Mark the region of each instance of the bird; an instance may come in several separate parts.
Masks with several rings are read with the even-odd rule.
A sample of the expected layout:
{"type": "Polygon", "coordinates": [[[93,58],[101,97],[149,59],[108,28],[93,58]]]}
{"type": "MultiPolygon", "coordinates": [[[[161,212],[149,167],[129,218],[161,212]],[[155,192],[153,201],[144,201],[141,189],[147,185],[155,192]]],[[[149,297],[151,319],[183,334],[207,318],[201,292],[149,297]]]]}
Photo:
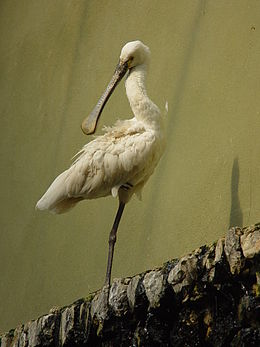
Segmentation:
{"type": "Polygon", "coordinates": [[[140,39],[126,43],[122,48],[119,60],[111,80],[90,115],[83,120],[81,127],[83,132],[88,135],[92,134],[96,131],[97,123],[105,105],[120,80],[126,75],[125,84],[126,93],[133,114],[132,118],[125,120],[117,120],[113,126],[105,127],[102,135],[97,136],[77,153],[71,166],[56,178],[36,205],[36,209],[49,211],[58,214],[66,212],[83,200],[89,200],[109,196],[118,198],[119,204],[112,228],[109,235],[109,246],[105,281],[104,285],[110,287],[112,266],[118,227],[125,207],[134,194],[141,200],[142,188],[154,171],[164,151],[165,145],[165,137],[163,116],[159,108],[148,96],[145,86],[145,82],[150,60],[150,49],[140,39]]]}

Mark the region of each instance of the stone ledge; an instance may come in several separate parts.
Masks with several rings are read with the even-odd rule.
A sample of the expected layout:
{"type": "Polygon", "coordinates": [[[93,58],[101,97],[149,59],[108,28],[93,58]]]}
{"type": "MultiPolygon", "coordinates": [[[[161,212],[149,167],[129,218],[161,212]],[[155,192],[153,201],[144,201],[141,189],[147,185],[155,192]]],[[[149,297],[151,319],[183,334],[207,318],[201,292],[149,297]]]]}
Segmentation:
{"type": "Polygon", "coordinates": [[[49,313],[35,320],[22,325],[0,337],[1,347],[80,346],[240,346],[260,346],[260,223],[243,229],[236,227],[229,230],[225,238],[221,238],[213,245],[200,247],[193,252],[183,257],[169,261],[159,268],[128,278],[114,280],[108,294],[108,288],[104,288],[92,294],[87,298],[81,299],[66,307],[51,309],[49,313]]]}

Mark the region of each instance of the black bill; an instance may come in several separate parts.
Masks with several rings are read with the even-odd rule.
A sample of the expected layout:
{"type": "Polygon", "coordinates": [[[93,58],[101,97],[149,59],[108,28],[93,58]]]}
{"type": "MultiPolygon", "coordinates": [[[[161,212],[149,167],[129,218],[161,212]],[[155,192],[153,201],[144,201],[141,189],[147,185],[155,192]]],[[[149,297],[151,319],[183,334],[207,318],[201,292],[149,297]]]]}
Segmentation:
{"type": "Polygon", "coordinates": [[[108,85],[105,91],[98,101],[95,107],[88,117],[86,117],[82,123],[81,127],[83,132],[88,135],[94,133],[96,129],[99,118],[106,103],[117,85],[126,73],[128,69],[128,62],[122,63],[120,61],[116,68],[111,80],[108,85]]]}

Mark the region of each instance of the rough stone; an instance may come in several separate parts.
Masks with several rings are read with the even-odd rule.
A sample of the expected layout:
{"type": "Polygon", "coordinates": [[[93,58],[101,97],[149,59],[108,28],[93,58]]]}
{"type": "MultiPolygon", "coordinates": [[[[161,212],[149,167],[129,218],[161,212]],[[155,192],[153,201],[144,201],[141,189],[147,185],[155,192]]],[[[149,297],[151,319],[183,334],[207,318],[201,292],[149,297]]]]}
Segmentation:
{"type": "Polygon", "coordinates": [[[178,260],[170,260],[161,267],[135,276],[131,279],[117,279],[113,281],[110,290],[106,287],[85,299],[81,299],[63,308],[54,308],[46,315],[22,325],[0,337],[0,347],[42,347],[127,346],[172,346],[176,347],[189,346],[245,346],[260,346],[260,275],[259,252],[260,224],[242,229],[233,227],[228,231],[226,238],[222,238],[212,245],[208,246],[203,246],[178,260]]]}
{"type": "Polygon", "coordinates": [[[61,315],[60,330],[60,336],[61,344],[62,346],[66,345],[66,344],[70,337],[70,333],[73,331],[75,324],[75,305],[71,305],[73,306],[68,307],[63,311],[61,315]]]}
{"type": "Polygon", "coordinates": [[[233,274],[237,274],[240,272],[242,265],[242,259],[243,255],[242,255],[240,242],[241,230],[240,228],[231,228],[228,232],[226,236],[224,249],[225,251],[226,257],[228,261],[230,268],[231,273],[233,274]]]}
{"type": "Polygon", "coordinates": [[[97,318],[97,319],[102,321],[105,320],[108,314],[108,304],[109,292],[109,288],[105,286],[94,296],[94,297],[91,304],[91,316],[97,318]]]}
{"type": "Polygon", "coordinates": [[[193,254],[189,254],[189,255],[182,258],[179,261],[173,268],[170,272],[168,278],[168,283],[172,285],[174,292],[177,294],[181,292],[183,288],[188,286],[195,280],[196,280],[198,274],[197,270],[198,260],[197,256],[193,254]]]}
{"type": "Polygon", "coordinates": [[[215,264],[219,262],[223,259],[224,253],[225,242],[225,238],[220,238],[217,242],[215,250],[215,260],[214,258],[215,264]]]}
{"type": "Polygon", "coordinates": [[[164,293],[165,288],[164,287],[164,277],[160,270],[158,271],[154,270],[156,271],[151,271],[149,272],[144,276],[143,283],[145,290],[145,292],[149,302],[151,308],[155,308],[159,306],[160,306],[160,300],[164,293]]]}
{"type": "Polygon", "coordinates": [[[201,273],[202,281],[209,282],[213,281],[215,274],[215,249],[216,245],[212,245],[211,247],[205,247],[205,253],[200,255],[201,259],[200,261],[201,265],[201,273]]]}
{"type": "Polygon", "coordinates": [[[127,311],[128,307],[127,292],[127,288],[129,281],[130,280],[116,279],[112,282],[111,288],[109,294],[109,304],[112,309],[114,312],[115,316],[121,317],[119,316],[123,315],[127,311]]]}
{"type": "Polygon", "coordinates": [[[27,347],[28,343],[28,323],[26,323],[23,327],[23,328],[19,336],[19,347],[27,347]]]}
{"type": "Polygon", "coordinates": [[[22,347],[27,347],[29,342],[28,339],[28,331],[30,322],[29,322],[25,324],[24,323],[23,329],[20,335],[19,340],[19,347],[21,346],[22,347]]]}
{"type": "Polygon", "coordinates": [[[41,331],[41,326],[40,319],[38,320],[33,321],[29,324],[28,335],[29,347],[40,347],[41,345],[41,341],[40,337],[41,331]]]}
{"type": "MultiPolygon", "coordinates": [[[[55,345],[58,340],[56,334],[57,336],[57,315],[55,314],[50,314],[43,316],[38,319],[34,321],[29,322],[28,326],[28,330],[26,338],[28,341],[28,347],[52,346],[56,346],[55,345]]],[[[27,345],[25,341],[23,341],[23,345],[27,345]]]]}
{"type": "Polygon", "coordinates": [[[252,258],[256,255],[260,253],[260,230],[256,230],[248,228],[247,228],[244,233],[241,237],[241,246],[243,253],[244,257],[248,258],[252,258]]]}
{"type": "Polygon", "coordinates": [[[135,307],[136,299],[136,295],[137,287],[141,279],[141,277],[139,274],[131,279],[127,288],[127,295],[130,308],[133,311],[135,307]]]}
{"type": "Polygon", "coordinates": [[[89,336],[90,330],[90,323],[89,325],[90,317],[90,302],[84,299],[80,299],[70,306],[66,307],[61,313],[59,329],[59,345],[66,347],[77,346],[81,346],[82,344],[87,342],[89,336]]]}
{"type": "Polygon", "coordinates": [[[4,335],[3,335],[0,341],[1,341],[1,347],[10,347],[12,342],[12,335],[11,337],[9,333],[8,333],[4,335]]]}
{"type": "Polygon", "coordinates": [[[19,344],[19,340],[21,335],[23,331],[23,326],[21,325],[19,326],[15,329],[14,334],[12,341],[11,347],[20,347],[19,344]]]}

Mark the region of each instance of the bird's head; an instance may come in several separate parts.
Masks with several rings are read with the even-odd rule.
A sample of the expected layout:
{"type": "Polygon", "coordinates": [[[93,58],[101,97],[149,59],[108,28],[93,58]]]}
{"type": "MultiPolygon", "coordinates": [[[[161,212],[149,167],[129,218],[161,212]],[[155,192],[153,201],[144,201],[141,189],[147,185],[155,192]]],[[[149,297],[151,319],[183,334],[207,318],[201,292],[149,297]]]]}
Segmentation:
{"type": "Polygon", "coordinates": [[[147,64],[149,61],[150,51],[148,47],[144,45],[140,40],[129,42],[122,48],[118,65],[117,66],[112,77],[112,78],[105,91],[98,101],[95,107],[88,117],[86,117],[82,123],[81,127],[83,132],[88,135],[95,132],[98,120],[105,105],[112,93],[115,88],[120,81],[129,69],[142,64],[147,64]]]}
{"type": "Polygon", "coordinates": [[[120,64],[123,64],[122,65],[127,63],[129,69],[134,67],[148,62],[150,57],[150,51],[148,47],[141,42],[142,41],[136,40],[138,41],[133,41],[129,42],[122,48],[120,56],[120,64]]]}

